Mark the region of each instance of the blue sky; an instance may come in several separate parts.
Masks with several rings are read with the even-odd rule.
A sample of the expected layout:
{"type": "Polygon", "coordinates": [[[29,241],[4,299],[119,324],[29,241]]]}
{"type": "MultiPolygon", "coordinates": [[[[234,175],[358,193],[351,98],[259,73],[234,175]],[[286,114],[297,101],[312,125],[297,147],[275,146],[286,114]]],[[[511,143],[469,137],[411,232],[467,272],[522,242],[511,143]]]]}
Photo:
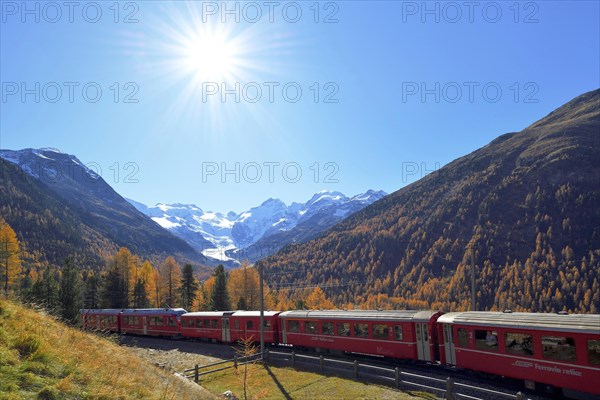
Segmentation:
{"type": "Polygon", "coordinates": [[[520,130],[572,98],[600,86],[600,10],[598,1],[488,2],[415,2],[397,1],[281,2],[272,8],[265,2],[228,2],[224,11],[222,2],[172,2],[157,1],[117,2],[74,2],[70,9],[61,2],[23,2],[1,1],[1,55],[0,148],[53,147],[77,156],[82,162],[92,165],[121,195],[149,204],[168,202],[194,203],[206,210],[240,212],[273,196],[288,202],[305,201],[321,189],[340,190],[349,196],[372,188],[393,192],[428,172],[486,144],[502,133],[520,130]]]}

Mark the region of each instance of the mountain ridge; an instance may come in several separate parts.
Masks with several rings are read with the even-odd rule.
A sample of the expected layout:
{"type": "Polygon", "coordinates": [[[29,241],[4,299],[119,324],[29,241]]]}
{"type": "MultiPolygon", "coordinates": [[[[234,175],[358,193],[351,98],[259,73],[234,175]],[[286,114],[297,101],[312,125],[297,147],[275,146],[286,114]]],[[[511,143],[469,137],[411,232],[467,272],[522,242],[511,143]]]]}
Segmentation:
{"type": "Polygon", "coordinates": [[[600,284],[598,280],[600,248],[600,153],[600,89],[573,99],[520,132],[501,135],[483,147],[453,161],[442,168],[366,207],[331,228],[327,233],[300,245],[290,245],[278,253],[261,261],[271,285],[329,285],[331,296],[338,305],[356,301],[370,306],[429,307],[458,310],[469,308],[469,247],[475,246],[475,260],[480,272],[478,279],[480,307],[490,309],[508,308],[546,311],[566,309],[587,312],[600,309],[600,284]],[[288,274],[284,273],[290,264],[295,267],[288,274]],[[343,283],[352,281],[360,282],[348,287],[343,283]]]}
{"type": "Polygon", "coordinates": [[[289,206],[279,199],[270,198],[263,201],[260,205],[238,213],[230,212],[226,214],[220,212],[204,211],[198,205],[177,203],[169,204],[158,203],[150,207],[136,201],[128,199],[133,205],[160,224],[188,242],[198,251],[205,255],[222,261],[237,262],[245,258],[252,262],[270,254],[290,242],[298,242],[307,240],[360,209],[385,196],[385,192],[372,190],[350,197],[339,192],[323,190],[313,195],[306,203],[292,202],[289,206]],[[267,242],[269,247],[264,247],[267,242]]]}
{"type": "Polygon", "coordinates": [[[164,254],[173,255],[184,261],[202,264],[205,258],[198,254],[185,242],[165,230],[126,201],[103,180],[101,176],[85,166],[77,157],[52,149],[33,149],[11,150],[2,149],[0,155],[2,170],[0,212],[17,233],[20,239],[28,243],[32,250],[54,265],[61,265],[66,257],[77,253],[85,263],[98,266],[104,263],[103,257],[123,245],[143,257],[158,257],[164,254]],[[45,242],[52,242],[51,250],[45,249],[45,242]]]}

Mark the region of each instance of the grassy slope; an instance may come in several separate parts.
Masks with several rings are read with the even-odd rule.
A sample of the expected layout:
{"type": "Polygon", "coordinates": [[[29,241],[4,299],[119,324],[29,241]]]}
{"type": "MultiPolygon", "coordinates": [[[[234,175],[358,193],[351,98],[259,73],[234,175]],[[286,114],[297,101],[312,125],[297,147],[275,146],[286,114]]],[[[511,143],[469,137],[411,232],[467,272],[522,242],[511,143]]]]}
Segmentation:
{"type": "MultiPolygon", "coordinates": [[[[325,399],[375,399],[379,400],[388,399],[402,400],[417,399],[437,399],[433,395],[421,392],[402,392],[383,386],[354,381],[333,376],[325,376],[315,373],[299,371],[289,368],[265,367],[259,364],[248,365],[247,384],[247,395],[249,399],[308,399],[312,400],[325,399]]],[[[215,393],[222,393],[227,390],[232,391],[238,398],[243,399],[243,366],[236,371],[231,369],[208,375],[202,379],[201,384],[207,389],[215,393]]]]}
{"type": "Polygon", "coordinates": [[[149,364],[129,351],[106,339],[68,327],[49,316],[27,309],[12,302],[0,299],[0,399],[193,399],[210,399],[215,398],[198,386],[187,383],[169,373],[149,364]]]}

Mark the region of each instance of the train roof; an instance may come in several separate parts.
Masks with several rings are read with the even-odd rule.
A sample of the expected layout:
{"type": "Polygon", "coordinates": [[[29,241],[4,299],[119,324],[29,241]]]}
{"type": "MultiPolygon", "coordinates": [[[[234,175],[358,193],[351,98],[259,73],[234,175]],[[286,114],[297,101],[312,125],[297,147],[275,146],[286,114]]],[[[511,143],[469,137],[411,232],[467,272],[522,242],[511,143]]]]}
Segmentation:
{"type": "Polygon", "coordinates": [[[559,314],[543,313],[501,312],[453,312],[442,315],[438,320],[439,323],[451,323],[464,325],[481,326],[508,327],[521,329],[540,330],[549,330],[571,332],[586,332],[600,334],[600,314],[559,314]]]}
{"type": "Polygon", "coordinates": [[[92,314],[111,315],[117,315],[123,310],[121,309],[82,309],[81,312],[83,314],[92,314]]]}
{"type": "Polygon", "coordinates": [[[439,313],[438,311],[402,310],[328,310],[324,311],[287,311],[278,315],[282,318],[310,318],[323,319],[342,320],[346,319],[355,320],[378,320],[395,321],[399,320],[406,321],[421,321],[425,322],[430,320],[433,316],[439,313]]]}
{"type": "Polygon", "coordinates": [[[179,315],[183,314],[187,312],[184,308],[155,308],[153,309],[84,309],[80,311],[84,314],[90,314],[113,315],[117,315],[121,313],[126,315],[147,314],[174,314],[179,315]]]}
{"type": "Polygon", "coordinates": [[[203,312],[190,312],[183,315],[183,316],[188,317],[217,317],[228,316],[232,315],[235,311],[205,311],[203,312]]]}
{"type": "MultiPolygon", "coordinates": [[[[232,316],[251,317],[260,317],[260,311],[235,311],[232,316]]],[[[276,316],[281,313],[279,312],[281,311],[264,311],[264,316],[267,317],[271,317],[276,316]]]]}
{"type": "Polygon", "coordinates": [[[180,308],[154,308],[150,309],[123,309],[122,311],[124,315],[151,314],[170,314],[181,315],[187,313],[186,309],[180,308]]]}

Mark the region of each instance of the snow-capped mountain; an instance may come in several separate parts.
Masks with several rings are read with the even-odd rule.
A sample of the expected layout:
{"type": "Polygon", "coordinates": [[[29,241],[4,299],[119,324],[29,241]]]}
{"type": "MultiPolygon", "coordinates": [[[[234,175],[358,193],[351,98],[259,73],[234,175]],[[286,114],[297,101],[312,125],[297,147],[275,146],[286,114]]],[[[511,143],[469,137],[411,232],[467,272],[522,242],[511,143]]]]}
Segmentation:
{"type": "Polygon", "coordinates": [[[0,149],[0,208],[10,211],[5,218],[13,218],[10,222],[15,230],[25,235],[33,250],[43,253],[48,261],[61,265],[68,255],[91,265],[102,263],[103,259],[98,250],[110,251],[123,245],[142,257],[149,257],[167,254],[174,255],[179,261],[206,264],[211,261],[196,251],[185,241],[160,226],[125,200],[102,178],[100,169],[94,170],[95,163],[89,163],[90,168],[80,161],[77,157],[52,148],[18,150],[0,149]]]}
{"type": "Polygon", "coordinates": [[[188,242],[193,247],[204,255],[223,262],[237,263],[237,259],[247,259],[254,261],[272,253],[285,244],[310,239],[346,217],[385,196],[385,191],[370,191],[349,198],[340,192],[328,191],[320,191],[305,203],[293,203],[289,206],[280,200],[271,198],[259,205],[239,214],[232,212],[225,214],[217,212],[205,212],[196,205],[182,204],[160,204],[150,207],[132,200],[127,200],[140,211],[151,217],[154,221],[188,242]],[[265,242],[273,237],[276,243],[267,250],[256,251],[256,244],[265,242]],[[297,226],[302,226],[302,235],[295,231],[297,226]],[[313,228],[307,230],[307,223],[313,228]]]}
{"type": "Polygon", "coordinates": [[[86,166],[76,156],[63,153],[59,149],[51,148],[44,148],[36,149],[29,148],[20,150],[10,150],[6,149],[0,150],[0,158],[17,165],[25,172],[32,177],[42,180],[56,181],[66,177],[76,180],[79,178],[87,178],[87,180],[94,181],[98,180],[100,177],[96,172],[86,166]],[[77,171],[82,176],[76,176],[77,171]]]}

